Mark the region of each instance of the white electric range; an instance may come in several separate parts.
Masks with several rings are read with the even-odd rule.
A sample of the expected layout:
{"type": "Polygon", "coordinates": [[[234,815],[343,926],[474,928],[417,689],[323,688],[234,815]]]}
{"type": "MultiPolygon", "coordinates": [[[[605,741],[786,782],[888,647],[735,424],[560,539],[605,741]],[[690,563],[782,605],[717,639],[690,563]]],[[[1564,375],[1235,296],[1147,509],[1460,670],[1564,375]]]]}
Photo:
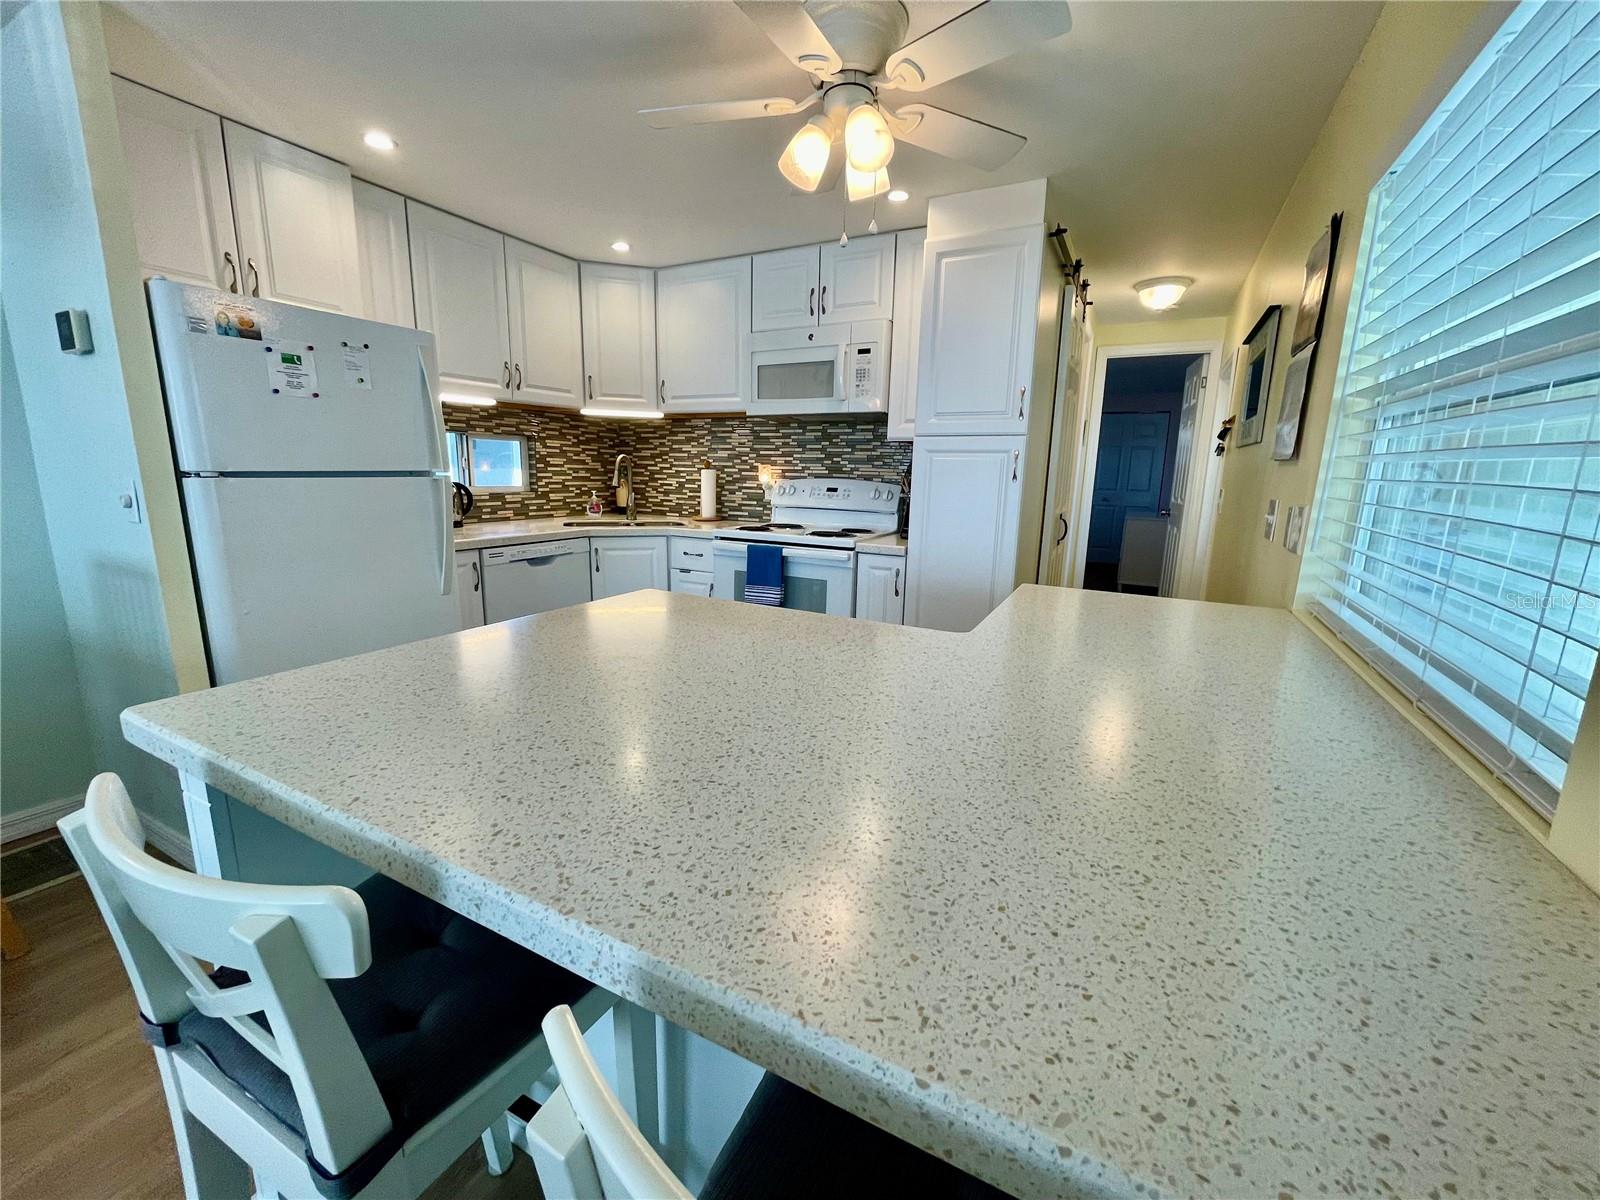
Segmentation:
{"type": "Polygon", "coordinates": [[[897,526],[900,488],[897,484],[855,479],[809,478],[782,481],[774,489],[771,519],[718,532],[714,544],[714,594],[742,601],[747,549],[750,542],[780,543],[783,547],[784,607],[844,616],[854,615],[855,547],[859,541],[893,532],[897,526]]]}

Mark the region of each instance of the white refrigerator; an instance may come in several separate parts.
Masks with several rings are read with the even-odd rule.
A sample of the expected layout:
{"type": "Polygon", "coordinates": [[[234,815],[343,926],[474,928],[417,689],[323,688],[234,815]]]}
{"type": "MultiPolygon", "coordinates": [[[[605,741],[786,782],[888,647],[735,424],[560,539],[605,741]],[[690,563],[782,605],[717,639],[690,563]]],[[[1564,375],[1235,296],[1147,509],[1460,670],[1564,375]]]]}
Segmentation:
{"type": "Polygon", "coordinates": [[[442,414],[436,398],[433,336],[426,332],[155,279],[147,287],[213,681],[221,684],[374,650],[459,629],[453,563],[451,490],[442,414]]]}

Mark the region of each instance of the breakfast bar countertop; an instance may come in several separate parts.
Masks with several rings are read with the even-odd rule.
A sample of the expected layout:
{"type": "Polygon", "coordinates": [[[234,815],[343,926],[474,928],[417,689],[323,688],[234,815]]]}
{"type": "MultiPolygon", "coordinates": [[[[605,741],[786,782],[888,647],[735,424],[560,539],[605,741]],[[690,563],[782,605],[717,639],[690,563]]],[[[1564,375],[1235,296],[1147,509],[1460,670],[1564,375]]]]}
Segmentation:
{"type": "Polygon", "coordinates": [[[646,591],[136,707],[123,714],[127,738],[184,771],[1019,1196],[1592,1196],[1600,1192],[1599,901],[1288,611],[1024,586],[970,634],[953,634],[646,591]]]}

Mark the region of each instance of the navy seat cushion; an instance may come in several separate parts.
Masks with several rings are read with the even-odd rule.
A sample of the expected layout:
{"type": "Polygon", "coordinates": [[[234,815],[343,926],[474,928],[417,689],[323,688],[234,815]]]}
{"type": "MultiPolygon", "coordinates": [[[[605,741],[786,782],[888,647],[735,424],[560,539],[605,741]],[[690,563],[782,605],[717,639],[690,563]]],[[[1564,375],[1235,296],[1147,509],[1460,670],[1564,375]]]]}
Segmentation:
{"type": "MultiPolygon", "coordinates": [[[[329,987],[374,1077],[395,1126],[388,1140],[399,1145],[535,1036],[543,1015],[556,1005],[574,1002],[591,987],[585,980],[384,876],[374,876],[356,889],[368,910],[372,957],[370,969],[356,978],[328,980],[329,987]]],[[[300,1111],[287,1077],[244,1040],[226,1021],[194,1011],[177,1026],[181,1041],[202,1048],[219,1069],[298,1134],[305,1134],[300,1111]]],[[[222,967],[212,977],[223,987],[247,981],[244,973],[222,967]]]]}
{"type": "Polygon", "coordinates": [[[698,1200],[815,1200],[819,1197],[914,1197],[918,1200],[1004,1200],[1007,1194],[769,1072],[763,1079],[711,1169],[698,1200]]]}

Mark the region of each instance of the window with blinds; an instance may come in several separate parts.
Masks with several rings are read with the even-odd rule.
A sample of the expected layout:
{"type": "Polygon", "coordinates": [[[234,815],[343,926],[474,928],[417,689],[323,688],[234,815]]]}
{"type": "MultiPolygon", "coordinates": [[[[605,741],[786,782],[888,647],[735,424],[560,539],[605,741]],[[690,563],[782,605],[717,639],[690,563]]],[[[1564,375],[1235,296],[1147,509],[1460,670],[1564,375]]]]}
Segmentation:
{"type": "Polygon", "coordinates": [[[1600,647],[1600,300],[1600,5],[1526,2],[1519,6],[1369,198],[1357,283],[1302,592],[1312,611],[1547,816],[1554,811],[1600,647]]]}

